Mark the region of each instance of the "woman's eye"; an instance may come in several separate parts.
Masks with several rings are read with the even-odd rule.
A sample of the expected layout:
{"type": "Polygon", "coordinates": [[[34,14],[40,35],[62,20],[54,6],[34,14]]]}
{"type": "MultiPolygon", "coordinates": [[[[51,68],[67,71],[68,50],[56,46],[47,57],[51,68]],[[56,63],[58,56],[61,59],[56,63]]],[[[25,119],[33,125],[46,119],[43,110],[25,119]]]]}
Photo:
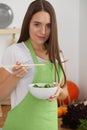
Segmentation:
{"type": "Polygon", "coordinates": [[[39,27],[41,25],[38,23],[33,24],[37,27],[39,27]]]}

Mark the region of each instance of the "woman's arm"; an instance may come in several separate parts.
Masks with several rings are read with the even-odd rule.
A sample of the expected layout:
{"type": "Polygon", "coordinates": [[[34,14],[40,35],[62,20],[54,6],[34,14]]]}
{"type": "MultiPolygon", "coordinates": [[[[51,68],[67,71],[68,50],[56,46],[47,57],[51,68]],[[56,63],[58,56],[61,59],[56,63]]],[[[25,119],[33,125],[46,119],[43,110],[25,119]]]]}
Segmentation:
{"type": "Polygon", "coordinates": [[[68,93],[67,84],[66,84],[63,86],[64,83],[64,78],[60,84],[60,88],[59,87],[60,91],[60,92],[58,96],[56,97],[59,99],[64,100],[68,95],[68,93]],[[62,86],[64,87],[62,89],[61,86],[62,86]]]}
{"type": "Polygon", "coordinates": [[[58,96],[57,97],[58,99],[63,100],[68,96],[68,92],[67,85],[66,83],[63,88],[59,88],[60,90],[59,89],[60,92],[58,96]]]}
{"type": "Polygon", "coordinates": [[[27,71],[25,68],[24,66],[23,68],[23,65],[19,63],[17,63],[16,66],[14,66],[12,70],[14,72],[10,73],[6,70],[4,68],[0,68],[0,102],[2,100],[11,94],[11,93],[15,88],[20,79],[21,79],[26,75],[27,71]]]}

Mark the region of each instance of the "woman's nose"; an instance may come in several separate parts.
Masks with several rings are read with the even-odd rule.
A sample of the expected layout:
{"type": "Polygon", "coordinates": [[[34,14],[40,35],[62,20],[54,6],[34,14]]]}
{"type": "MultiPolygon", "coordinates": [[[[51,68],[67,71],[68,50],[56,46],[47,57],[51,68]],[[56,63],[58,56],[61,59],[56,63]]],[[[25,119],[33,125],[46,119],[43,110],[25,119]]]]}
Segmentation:
{"type": "Polygon", "coordinates": [[[44,34],[46,33],[46,28],[44,27],[41,28],[41,33],[44,34]]]}

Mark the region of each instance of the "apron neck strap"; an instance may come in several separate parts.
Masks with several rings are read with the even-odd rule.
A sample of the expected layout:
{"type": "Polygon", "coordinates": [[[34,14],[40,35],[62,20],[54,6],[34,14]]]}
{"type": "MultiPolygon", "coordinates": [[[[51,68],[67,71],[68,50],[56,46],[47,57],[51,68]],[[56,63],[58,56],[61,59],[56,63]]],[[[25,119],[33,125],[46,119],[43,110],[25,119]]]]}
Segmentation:
{"type": "Polygon", "coordinates": [[[38,62],[38,60],[34,51],[31,43],[30,40],[25,41],[27,42],[28,49],[29,49],[33,60],[36,65],[38,62]]]}

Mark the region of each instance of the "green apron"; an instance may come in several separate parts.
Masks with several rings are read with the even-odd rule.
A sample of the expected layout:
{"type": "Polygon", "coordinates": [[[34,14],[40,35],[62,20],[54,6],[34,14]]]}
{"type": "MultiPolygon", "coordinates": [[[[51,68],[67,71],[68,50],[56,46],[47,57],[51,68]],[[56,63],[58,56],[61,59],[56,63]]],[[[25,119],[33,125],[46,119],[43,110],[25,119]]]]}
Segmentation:
{"type": "MultiPolygon", "coordinates": [[[[57,111],[57,102],[56,100],[51,102],[47,101],[49,100],[39,99],[35,98],[34,96],[29,93],[28,93],[24,99],[14,108],[8,112],[7,118],[3,128],[3,130],[58,130],[58,126],[57,111]]],[[[46,65],[42,66],[36,66],[35,69],[35,74],[34,78],[33,83],[51,83],[54,81],[54,65],[50,62],[43,63],[46,65]]],[[[28,40],[28,46],[30,50],[31,54],[31,55],[35,64],[39,64],[39,62],[36,56],[32,47],[31,43],[28,40]]],[[[62,77],[62,73],[60,73],[61,75],[61,79],[62,77]]],[[[40,63],[42,63],[41,61],[40,63]]]]}

